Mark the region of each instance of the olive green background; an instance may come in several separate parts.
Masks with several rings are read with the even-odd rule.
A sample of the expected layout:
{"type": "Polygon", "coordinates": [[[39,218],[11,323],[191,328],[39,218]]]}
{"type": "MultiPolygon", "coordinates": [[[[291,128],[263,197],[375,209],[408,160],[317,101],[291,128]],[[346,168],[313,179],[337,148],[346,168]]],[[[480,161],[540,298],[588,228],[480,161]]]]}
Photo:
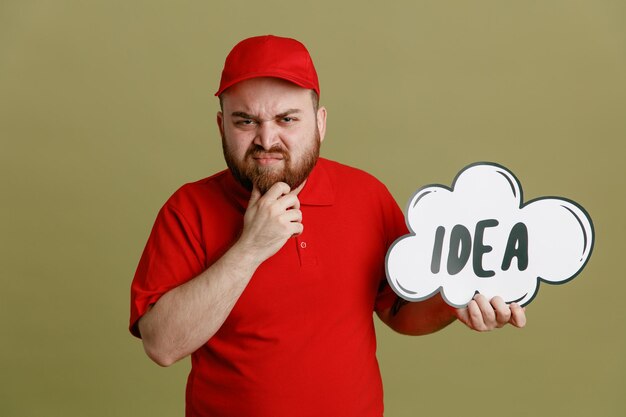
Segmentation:
{"type": "Polygon", "coordinates": [[[541,285],[538,297],[527,309],[528,326],[522,330],[507,328],[485,334],[472,332],[457,323],[430,337],[405,337],[379,326],[379,358],[384,380],[387,416],[626,416],[626,361],[624,252],[626,100],[626,3],[619,1],[340,1],[294,2],[274,1],[37,1],[3,0],[0,9],[0,416],[183,416],[187,359],[165,370],[152,363],[127,330],[130,282],[156,213],[168,196],[181,184],[207,176],[224,167],[215,119],[218,103],[214,96],[225,55],[240,38],[269,33],[298,38],[307,45],[316,63],[329,119],[322,155],[368,170],[387,184],[402,208],[417,188],[428,183],[450,184],[456,173],[467,164],[483,160],[501,163],[519,176],[527,199],[548,195],[562,195],[583,204],[595,222],[595,250],[583,274],[564,286],[541,285]]]}

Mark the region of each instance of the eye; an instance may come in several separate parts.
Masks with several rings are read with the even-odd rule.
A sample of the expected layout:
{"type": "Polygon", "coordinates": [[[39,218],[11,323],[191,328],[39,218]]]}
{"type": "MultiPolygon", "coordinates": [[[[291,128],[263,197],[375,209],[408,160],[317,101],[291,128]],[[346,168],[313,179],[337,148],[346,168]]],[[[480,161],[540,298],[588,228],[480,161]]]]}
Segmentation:
{"type": "Polygon", "coordinates": [[[280,119],[282,123],[286,123],[288,124],[293,122],[297,119],[296,118],[289,116],[285,116],[280,119]]]}
{"type": "Polygon", "coordinates": [[[254,124],[255,123],[254,120],[250,119],[240,119],[242,120],[238,120],[234,123],[239,126],[250,126],[254,124]]]}

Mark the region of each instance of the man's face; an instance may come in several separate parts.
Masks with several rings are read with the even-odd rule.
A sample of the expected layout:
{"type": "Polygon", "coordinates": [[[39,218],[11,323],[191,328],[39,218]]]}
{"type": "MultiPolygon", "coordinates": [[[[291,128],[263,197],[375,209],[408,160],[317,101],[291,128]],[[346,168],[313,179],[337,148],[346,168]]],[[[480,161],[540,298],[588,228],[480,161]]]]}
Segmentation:
{"type": "Polygon", "coordinates": [[[310,90],[304,89],[286,81],[274,78],[254,78],[236,84],[225,91],[221,96],[223,109],[216,117],[220,129],[225,160],[232,173],[246,188],[251,189],[254,183],[263,194],[275,183],[280,181],[285,182],[293,189],[305,181],[318,159],[320,144],[324,137],[326,121],[326,110],[322,107],[316,110],[310,90]]]}

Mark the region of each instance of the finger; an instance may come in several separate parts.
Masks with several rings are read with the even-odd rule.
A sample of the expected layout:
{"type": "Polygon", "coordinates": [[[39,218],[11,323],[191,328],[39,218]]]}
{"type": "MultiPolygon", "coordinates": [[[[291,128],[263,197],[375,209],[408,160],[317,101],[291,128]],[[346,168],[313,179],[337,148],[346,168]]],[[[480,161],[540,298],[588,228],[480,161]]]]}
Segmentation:
{"type": "Polygon", "coordinates": [[[293,198],[294,203],[287,208],[291,208],[298,209],[300,208],[300,202],[298,196],[299,190],[295,189],[293,190],[292,190],[285,196],[282,198],[288,197],[291,199],[293,198]]]}
{"type": "Polygon", "coordinates": [[[300,193],[304,187],[307,181],[306,180],[303,182],[298,186],[291,191],[292,193],[296,194],[296,195],[300,193]]]}
{"type": "Polygon", "coordinates": [[[300,223],[302,220],[302,214],[301,210],[296,209],[292,209],[286,211],[282,218],[286,221],[290,223],[300,223]]]}
{"type": "Polygon", "coordinates": [[[303,232],[304,226],[302,223],[298,222],[293,222],[292,225],[293,232],[291,236],[294,237],[301,235],[303,232]]]}
{"type": "Polygon", "coordinates": [[[511,321],[510,319],[511,324],[519,328],[526,326],[526,321],[525,308],[523,308],[516,303],[512,303],[510,306],[511,312],[511,321]]]}
{"type": "Polygon", "coordinates": [[[487,331],[495,328],[497,324],[496,313],[493,307],[489,301],[484,295],[480,294],[476,294],[474,298],[477,304],[480,309],[482,315],[484,326],[485,324],[487,331]]]}
{"type": "Polygon", "coordinates": [[[485,324],[482,312],[477,301],[474,299],[469,302],[467,306],[468,316],[468,321],[467,325],[472,329],[478,331],[484,331],[488,330],[485,324]]]}
{"type": "Polygon", "coordinates": [[[290,186],[283,182],[276,182],[263,196],[263,198],[269,200],[278,200],[282,196],[287,194],[291,191],[290,186]]]}
{"type": "Polygon", "coordinates": [[[511,311],[510,307],[506,304],[502,298],[498,296],[496,296],[489,302],[493,308],[495,312],[496,318],[496,327],[500,328],[507,324],[510,320],[511,316],[511,311]]]}
{"type": "Polygon", "coordinates": [[[277,207],[281,210],[299,209],[300,207],[300,203],[298,197],[293,194],[289,193],[285,195],[284,195],[278,199],[278,205],[277,207]]]}
{"type": "Polygon", "coordinates": [[[291,236],[292,237],[298,236],[302,234],[303,230],[302,217],[302,212],[297,209],[287,210],[287,212],[281,217],[288,222],[287,229],[291,236]]]}

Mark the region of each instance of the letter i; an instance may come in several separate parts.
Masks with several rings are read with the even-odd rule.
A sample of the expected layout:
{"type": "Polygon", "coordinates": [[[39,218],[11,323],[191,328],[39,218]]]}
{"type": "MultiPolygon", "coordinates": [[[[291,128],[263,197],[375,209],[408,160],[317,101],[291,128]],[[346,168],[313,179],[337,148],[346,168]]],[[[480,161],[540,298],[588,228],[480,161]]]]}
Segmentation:
{"type": "Polygon", "coordinates": [[[432,256],[431,265],[431,272],[436,275],[440,270],[442,250],[443,244],[443,240],[445,233],[445,229],[443,226],[439,226],[436,230],[435,239],[432,256]]]}

